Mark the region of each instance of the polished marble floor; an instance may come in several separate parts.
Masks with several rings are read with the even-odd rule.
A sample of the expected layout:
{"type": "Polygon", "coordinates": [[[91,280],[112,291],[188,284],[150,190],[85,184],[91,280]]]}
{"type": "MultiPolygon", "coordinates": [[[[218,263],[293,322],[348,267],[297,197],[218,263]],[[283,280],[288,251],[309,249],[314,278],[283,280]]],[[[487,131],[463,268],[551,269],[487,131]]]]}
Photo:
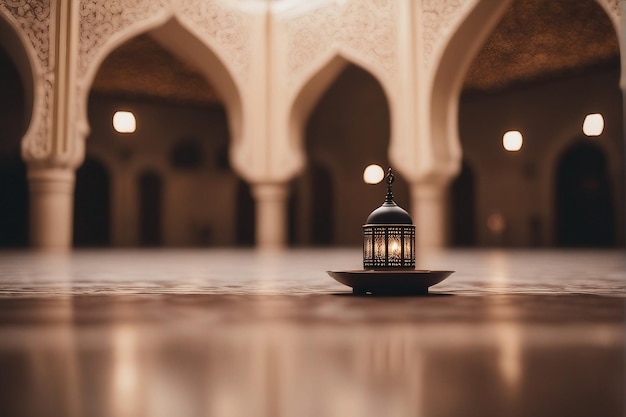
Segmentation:
{"type": "Polygon", "coordinates": [[[447,251],[422,254],[419,268],[456,270],[454,275],[432,288],[429,296],[409,297],[352,296],[349,289],[329,278],[324,270],[360,269],[360,251],[351,249],[272,252],[233,250],[78,251],[68,255],[40,255],[27,252],[0,252],[0,416],[512,416],[623,416],[625,411],[625,362],[626,256],[623,251],[447,251]]]}

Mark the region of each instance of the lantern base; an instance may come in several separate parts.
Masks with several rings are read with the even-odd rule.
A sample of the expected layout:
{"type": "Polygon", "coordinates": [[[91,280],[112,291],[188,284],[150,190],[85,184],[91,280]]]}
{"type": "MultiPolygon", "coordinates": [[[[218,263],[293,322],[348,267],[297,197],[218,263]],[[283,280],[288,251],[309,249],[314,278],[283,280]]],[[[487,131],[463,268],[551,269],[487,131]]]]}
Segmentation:
{"type": "Polygon", "coordinates": [[[327,271],[328,274],[337,281],[343,284],[353,288],[353,293],[357,295],[364,295],[368,293],[376,295],[421,295],[428,294],[428,288],[442,281],[452,274],[454,271],[407,270],[406,270],[352,270],[348,271],[327,271]]]}

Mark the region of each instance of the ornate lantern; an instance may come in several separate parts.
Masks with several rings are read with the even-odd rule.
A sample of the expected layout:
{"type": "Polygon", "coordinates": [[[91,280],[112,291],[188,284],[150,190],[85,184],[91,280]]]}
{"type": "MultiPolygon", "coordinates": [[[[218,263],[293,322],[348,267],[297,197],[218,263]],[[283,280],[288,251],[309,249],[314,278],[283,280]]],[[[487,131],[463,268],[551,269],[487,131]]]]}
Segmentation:
{"type": "Polygon", "coordinates": [[[392,188],[394,176],[390,167],[386,178],[387,186],[387,194],[384,203],[367,217],[367,223],[363,227],[363,264],[365,270],[380,270],[415,269],[415,227],[409,214],[395,203],[393,199],[392,188]]]}

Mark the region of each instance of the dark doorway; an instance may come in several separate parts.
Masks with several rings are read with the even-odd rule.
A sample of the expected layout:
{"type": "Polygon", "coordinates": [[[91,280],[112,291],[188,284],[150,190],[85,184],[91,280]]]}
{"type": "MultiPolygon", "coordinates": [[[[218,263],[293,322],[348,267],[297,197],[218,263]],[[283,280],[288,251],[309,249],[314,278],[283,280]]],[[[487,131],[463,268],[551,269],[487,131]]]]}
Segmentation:
{"type": "Polygon", "coordinates": [[[463,247],[474,246],[476,242],[475,228],[476,224],[475,203],[475,181],[473,171],[467,163],[463,160],[461,171],[452,183],[450,189],[451,235],[451,246],[458,247],[463,247]]]}
{"type": "Polygon", "coordinates": [[[297,246],[300,242],[298,238],[300,231],[298,226],[300,217],[299,215],[300,206],[299,202],[300,196],[300,188],[297,183],[302,179],[295,179],[290,183],[288,205],[288,242],[289,246],[297,246]]]}
{"type": "Polygon", "coordinates": [[[334,216],[334,203],[333,182],[331,173],[323,166],[315,163],[311,165],[311,176],[310,174],[312,195],[311,204],[312,204],[311,211],[312,215],[310,232],[311,240],[311,244],[321,246],[333,244],[334,216]]]}
{"type": "Polygon", "coordinates": [[[564,152],[558,163],[556,179],[556,207],[557,245],[568,247],[603,247],[615,245],[615,224],[613,202],[609,178],[607,174],[607,162],[603,151],[596,145],[586,142],[579,142],[564,152]]]}
{"type": "Polygon", "coordinates": [[[0,95],[0,247],[25,247],[28,243],[28,188],[26,176],[26,167],[20,155],[21,140],[25,130],[25,101],[23,84],[16,66],[4,49],[0,47],[0,76],[1,82],[0,95]]]}
{"type": "Polygon", "coordinates": [[[157,172],[147,171],[141,174],[139,178],[139,187],[140,239],[140,246],[160,246],[162,243],[162,229],[161,225],[162,219],[162,192],[163,186],[161,177],[157,172]]]}
{"type": "Polygon", "coordinates": [[[239,246],[253,246],[255,243],[255,202],[251,194],[250,186],[244,181],[240,180],[237,187],[237,207],[236,244],[239,246]]]}
{"type": "Polygon", "coordinates": [[[335,244],[335,215],[334,211],[335,199],[333,178],[330,171],[320,164],[315,162],[309,161],[308,167],[302,176],[292,182],[290,195],[288,203],[288,241],[291,246],[329,246],[335,244]]]}
{"type": "Polygon", "coordinates": [[[15,152],[12,154],[0,155],[0,247],[25,247],[28,243],[28,187],[26,173],[26,167],[20,157],[19,152],[15,152]]]}
{"type": "Polygon", "coordinates": [[[79,247],[92,246],[106,246],[110,244],[110,183],[108,171],[101,163],[91,157],[87,157],[82,165],[76,172],[76,179],[74,203],[73,231],[74,245],[79,247]]]}

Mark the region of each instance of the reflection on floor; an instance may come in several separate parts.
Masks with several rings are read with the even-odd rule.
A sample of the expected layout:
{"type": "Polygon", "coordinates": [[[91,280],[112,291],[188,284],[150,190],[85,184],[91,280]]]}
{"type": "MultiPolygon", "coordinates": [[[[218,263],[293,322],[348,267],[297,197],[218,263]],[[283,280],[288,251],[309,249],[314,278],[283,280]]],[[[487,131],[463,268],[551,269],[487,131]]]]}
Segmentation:
{"type": "Polygon", "coordinates": [[[619,251],[532,252],[451,251],[426,254],[419,260],[422,268],[457,270],[454,276],[432,288],[428,297],[356,297],[325,274],[326,269],[359,269],[359,250],[293,250],[281,253],[245,251],[139,251],[77,252],[69,256],[10,252],[0,253],[0,416],[514,416],[622,416],[624,412],[624,331],[626,256],[619,251]]]}

